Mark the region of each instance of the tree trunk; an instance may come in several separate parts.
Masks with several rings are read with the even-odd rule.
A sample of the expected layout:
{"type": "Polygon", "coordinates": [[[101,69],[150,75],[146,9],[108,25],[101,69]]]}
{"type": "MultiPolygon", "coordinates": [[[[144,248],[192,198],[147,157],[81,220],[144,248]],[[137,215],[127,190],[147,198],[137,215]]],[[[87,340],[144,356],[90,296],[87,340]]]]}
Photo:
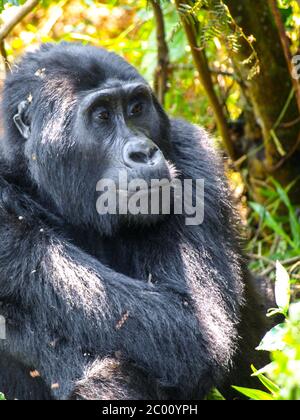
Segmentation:
{"type": "Polygon", "coordinates": [[[165,103],[165,96],[167,92],[168,86],[169,61],[169,50],[168,45],[166,39],[166,32],[165,28],[164,17],[159,0],[150,0],[153,10],[154,16],[156,23],[157,52],[157,66],[155,70],[154,79],[154,90],[159,101],[163,106],[165,103]]]}
{"type": "Polygon", "coordinates": [[[225,149],[232,160],[235,160],[236,156],[233,142],[229,131],[228,126],[222,106],[214,88],[214,86],[205,51],[199,47],[193,23],[184,17],[180,12],[180,6],[188,4],[188,0],[175,0],[175,4],[178,12],[189,44],[196,68],[199,74],[199,78],[211,104],[219,131],[222,137],[225,149]]]}
{"type": "Polygon", "coordinates": [[[254,159],[249,157],[249,169],[253,186],[257,180],[264,180],[268,175],[272,175],[284,185],[288,184],[300,175],[300,149],[299,145],[300,135],[300,129],[299,112],[295,93],[292,93],[293,85],[288,66],[282,46],[278,29],[275,23],[273,15],[266,0],[245,0],[241,1],[231,0],[224,0],[230,11],[235,21],[242,29],[250,43],[243,36],[239,37],[240,47],[237,53],[232,57],[235,65],[242,77],[243,82],[241,87],[253,106],[255,116],[262,130],[262,146],[254,159]],[[249,73],[253,67],[255,60],[248,62],[253,51],[250,44],[252,41],[259,60],[260,72],[248,80],[249,73]]]}

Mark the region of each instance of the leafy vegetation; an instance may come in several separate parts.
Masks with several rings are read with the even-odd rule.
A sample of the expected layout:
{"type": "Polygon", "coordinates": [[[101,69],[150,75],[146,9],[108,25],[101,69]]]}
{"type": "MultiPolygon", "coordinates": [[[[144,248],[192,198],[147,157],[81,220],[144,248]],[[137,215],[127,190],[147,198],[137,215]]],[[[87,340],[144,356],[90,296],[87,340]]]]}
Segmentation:
{"type": "Polygon", "coordinates": [[[290,287],[289,276],[287,272],[281,264],[277,261],[276,280],[275,287],[277,308],[270,311],[268,316],[272,316],[279,313],[285,315],[285,322],[278,325],[271,329],[265,336],[257,348],[258,351],[269,351],[271,355],[271,363],[257,371],[253,366],[253,376],[257,376],[267,391],[254,389],[250,389],[233,386],[236,390],[253,400],[300,400],[300,302],[290,304],[290,287]]]}
{"type": "Polygon", "coordinates": [[[291,184],[285,189],[273,179],[269,182],[273,187],[266,187],[262,188],[261,193],[266,199],[264,204],[249,201],[249,205],[253,210],[248,221],[248,226],[250,226],[250,240],[247,248],[248,252],[252,258],[251,267],[253,271],[257,271],[263,275],[269,275],[273,278],[274,269],[277,260],[283,262],[288,268],[289,273],[291,277],[291,285],[293,296],[297,297],[299,290],[298,284],[300,269],[299,257],[300,253],[300,235],[299,212],[298,207],[293,205],[289,197],[289,192],[292,186],[291,184]]]}

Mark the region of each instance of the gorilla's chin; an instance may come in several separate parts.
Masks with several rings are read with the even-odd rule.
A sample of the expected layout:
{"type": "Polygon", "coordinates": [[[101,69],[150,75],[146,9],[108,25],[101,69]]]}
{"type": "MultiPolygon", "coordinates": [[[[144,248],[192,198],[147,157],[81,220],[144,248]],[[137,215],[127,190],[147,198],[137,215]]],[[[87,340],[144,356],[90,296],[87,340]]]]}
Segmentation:
{"type": "Polygon", "coordinates": [[[98,198],[95,225],[97,231],[106,236],[113,236],[119,232],[129,230],[136,228],[147,228],[162,222],[169,215],[174,212],[173,210],[172,199],[165,199],[164,195],[168,197],[171,188],[166,183],[165,192],[163,187],[159,190],[154,189],[134,191],[118,190],[116,196],[111,197],[110,206],[107,194],[105,198],[107,206],[100,209],[102,202],[98,198]],[[164,200],[171,205],[164,205],[164,200]],[[117,203],[116,207],[113,203],[117,203]]]}
{"type": "Polygon", "coordinates": [[[136,230],[145,229],[158,225],[164,221],[168,216],[159,214],[160,215],[147,215],[139,214],[137,215],[102,215],[98,217],[90,228],[95,231],[100,233],[99,234],[104,237],[114,237],[122,232],[122,233],[135,232],[136,230]]]}
{"type": "Polygon", "coordinates": [[[127,227],[129,228],[138,227],[138,228],[145,227],[150,227],[160,223],[164,221],[168,216],[169,215],[163,214],[156,214],[158,215],[152,214],[145,215],[143,214],[140,214],[136,215],[128,215],[126,219],[124,219],[121,228],[123,229],[127,227]]]}
{"type": "Polygon", "coordinates": [[[97,184],[96,189],[97,193],[96,204],[98,230],[102,233],[109,235],[127,227],[130,229],[135,226],[142,227],[152,226],[160,222],[168,215],[174,213],[174,181],[177,180],[175,167],[171,164],[165,161],[159,171],[145,171],[139,174],[121,170],[115,173],[105,174],[97,184]]]}

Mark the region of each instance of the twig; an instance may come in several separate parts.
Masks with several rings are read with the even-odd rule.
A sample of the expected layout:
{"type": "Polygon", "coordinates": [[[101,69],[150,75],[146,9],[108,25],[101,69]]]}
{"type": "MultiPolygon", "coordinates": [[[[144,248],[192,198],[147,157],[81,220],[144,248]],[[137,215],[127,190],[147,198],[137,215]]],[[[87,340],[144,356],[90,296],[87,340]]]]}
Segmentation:
{"type": "Polygon", "coordinates": [[[298,138],[294,145],[286,155],[276,164],[272,166],[267,166],[268,172],[273,173],[277,171],[294,155],[297,151],[300,144],[300,134],[299,132],[298,138]]]}
{"type": "Polygon", "coordinates": [[[272,131],[276,131],[276,130],[280,125],[282,121],[285,116],[290,105],[294,96],[294,92],[295,90],[293,86],[291,89],[291,91],[283,107],[279,116],[274,124],[272,128],[272,131]]]}
{"type": "Polygon", "coordinates": [[[283,123],[280,124],[280,127],[285,128],[290,128],[299,123],[300,121],[300,115],[298,118],[294,119],[294,120],[289,122],[283,123]]]}
{"type": "Polygon", "coordinates": [[[267,276],[273,271],[275,267],[272,265],[272,266],[266,269],[259,274],[263,277],[266,276],[267,276]]]}
{"type": "Polygon", "coordinates": [[[50,32],[64,13],[63,10],[68,4],[71,0],[61,0],[57,2],[55,2],[54,8],[50,7],[47,11],[47,17],[45,22],[39,31],[39,37],[42,38],[48,36],[50,32]]]}
{"type": "Polygon", "coordinates": [[[249,258],[252,259],[258,260],[263,262],[269,265],[273,265],[273,267],[276,267],[276,262],[266,257],[260,255],[254,254],[248,254],[249,258]]]}
{"type": "Polygon", "coordinates": [[[225,148],[228,154],[234,162],[236,155],[234,145],[232,141],[224,113],[218,97],[215,91],[206,55],[204,50],[199,48],[195,31],[194,23],[192,23],[190,19],[186,19],[184,15],[181,13],[182,5],[187,4],[187,1],[179,0],[175,0],[176,7],[178,12],[190,46],[195,65],[199,74],[199,78],[211,103],[219,130],[222,137],[225,148]]]}
{"type": "Polygon", "coordinates": [[[3,40],[1,41],[0,42],[0,51],[4,64],[5,72],[8,73],[10,72],[10,67],[9,62],[7,56],[7,54],[4,43],[4,40],[3,40]]]}
{"type": "Polygon", "coordinates": [[[263,218],[259,218],[259,221],[258,226],[256,230],[255,235],[251,240],[250,242],[253,249],[254,243],[255,245],[258,240],[259,236],[262,230],[263,224],[263,218]]]}
{"type": "Polygon", "coordinates": [[[211,68],[210,71],[212,73],[219,75],[231,77],[231,78],[236,79],[236,75],[232,72],[228,71],[224,71],[220,70],[217,68],[211,68]]]}
{"type": "MultiPolygon", "coordinates": [[[[290,265],[298,262],[299,260],[300,262],[300,256],[295,257],[291,258],[281,261],[282,266],[283,265],[290,265]]],[[[261,273],[262,276],[265,276],[271,273],[274,268],[274,267],[276,264],[274,261],[270,260],[269,259],[269,264],[272,266],[268,268],[262,272],[261,273]]]]}
{"type": "Polygon", "coordinates": [[[293,78],[292,74],[293,72],[292,59],[292,55],[290,49],[289,40],[285,30],[284,24],[281,17],[277,4],[276,0],[268,0],[271,9],[279,32],[281,42],[286,60],[294,87],[296,96],[299,113],[300,113],[300,86],[297,80],[293,78]]]}
{"type": "MultiPolygon", "coordinates": [[[[273,173],[281,168],[296,152],[300,143],[300,132],[298,136],[298,137],[293,146],[289,151],[290,152],[286,153],[277,137],[275,132],[277,128],[281,125],[282,120],[284,117],[293,98],[295,90],[293,86],[290,93],[290,94],[278,118],[270,132],[273,139],[273,141],[277,139],[278,145],[276,143],[277,149],[282,147],[283,157],[276,164],[272,166],[270,165],[266,165],[268,172],[273,173]]],[[[280,153],[280,150],[277,151],[280,153]]]]}
{"type": "Polygon", "coordinates": [[[164,19],[163,13],[160,4],[160,0],[150,0],[153,10],[156,23],[157,52],[157,67],[155,71],[154,84],[154,89],[157,96],[161,104],[164,104],[165,99],[165,95],[167,91],[168,85],[169,58],[169,50],[168,45],[166,41],[166,35],[164,19]]]}
{"type": "Polygon", "coordinates": [[[278,235],[276,235],[271,247],[270,251],[270,255],[272,255],[276,253],[281,240],[280,236],[278,235]]]}
{"type": "Polygon", "coordinates": [[[240,168],[243,164],[246,160],[247,162],[248,157],[245,153],[244,155],[242,155],[239,159],[234,162],[234,167],[236,168],[240,168]]]}
{"type": "Polygon", "coordinates": [[[298,269],[300,265],[300,261],[297,262],[291,267],[290,272],[292,273],[297,269],[298,269]]]}
{"type": "MultiPolygon", "coordinates": [[[[234,72],[227,71],[223,71],[216,67],[211,67],[210,70],[211,73],[223,76],[227,76],[234,79],[235,80],[240,82],[240,80],[234,72]]],[[[169,65],[169,69],[174,70],[193,70],[194,68],[194,66],[190,64],[178,63],[173,63],[169,65]]]]}
{"type": "Polygon", "coordinates": [[[4,40],[7,36],[14,28],[18,23],[22,21],[24,17],[28,14],[36,7],[39,2],[39,0],[27,0],[23,5],[18,8],[16,13],[13,17],[3,24],[1,28],[0,29],[0,42],[4,40]]]}

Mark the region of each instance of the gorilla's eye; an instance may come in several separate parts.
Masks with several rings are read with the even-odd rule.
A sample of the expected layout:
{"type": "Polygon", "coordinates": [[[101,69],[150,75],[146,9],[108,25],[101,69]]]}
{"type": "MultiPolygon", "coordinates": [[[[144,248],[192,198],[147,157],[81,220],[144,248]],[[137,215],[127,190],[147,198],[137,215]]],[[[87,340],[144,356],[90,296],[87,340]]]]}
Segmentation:
{"type": "Polygon", "coordinates": [[[104,121],[108,121],[110,119],[110,115],[109,111],[105,110],[100,110],[102,111],[97,112],[97,118],[100,120],[104,121]]]}
{"type": "Polygon", "coordinates": [[[134,104],[130,109],[130,116],[135,116],[139,115],[143,112],[144,106],[142,102],[138,102],[134,104]]]}
{"type": "Polygon", "coordinates": [[[92,118],[96,121],[106,121],[110,120],[111,116],[110,110],[109,110],[107,106],[97,105],[99,106],[94,106],[92,109],[92,118]]]}

